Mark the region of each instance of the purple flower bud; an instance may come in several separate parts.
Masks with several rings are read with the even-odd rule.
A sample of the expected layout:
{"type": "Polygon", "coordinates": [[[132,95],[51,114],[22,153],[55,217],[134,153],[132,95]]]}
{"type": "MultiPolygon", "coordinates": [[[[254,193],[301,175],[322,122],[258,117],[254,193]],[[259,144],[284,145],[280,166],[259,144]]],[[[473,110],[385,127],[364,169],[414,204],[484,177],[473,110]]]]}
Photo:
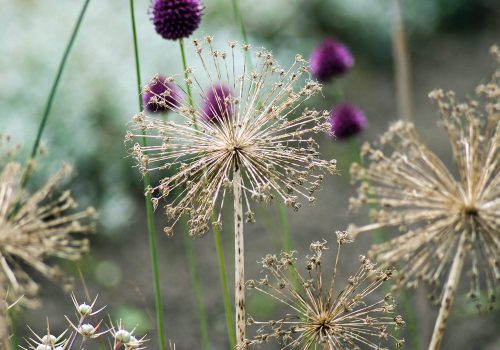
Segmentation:
{"type": "Polygon", "coordinates": [[[175,40],[188,37],[197,29],[201,21],[202,11],[202,6],[199,0],[153,0],[151,9],[152,15],[151,19],[158,34],[159,34],[164,38],[170,40],[175,40]]]}
{"type": "Polygon", "coordinates": [[[233,115],[233,109],[232,104],[230,100],[231,96],[231,92],[229,88],[225,85],[213,85],[207,92],[204,101],[202,112],[202,117],[204,121],[211,122],[220,122],[233,115]]]}
{"type": "Polygon", "coordinates": [[[170,109],[177,107],[181,104],[182,98],[177,87],[172,83],[168,82],[167,78],[163,76],[158,76],[151,81],[144,89],[144,92],[142,96],[143,105],[146,110],[152,112],[158,112],[167,111],[170,109]]]}
{"type": "Polygon", "coordinates": [[[354,64],[354,60],[348,48],[343,44],[331,38],[327,38],[314,50],[310,58],[310,69],[313,76],[321,82],[326,82],[334,78],[347,72],[354,64]]]}
{"type": "Polygon", "coordinates": [[[338,139],[347,139],[360,133],[367,125],[367,120],[363,112],[355,106],[349,103],[342,103],[333,109],[330,115],[331,131],[338,139]]]}

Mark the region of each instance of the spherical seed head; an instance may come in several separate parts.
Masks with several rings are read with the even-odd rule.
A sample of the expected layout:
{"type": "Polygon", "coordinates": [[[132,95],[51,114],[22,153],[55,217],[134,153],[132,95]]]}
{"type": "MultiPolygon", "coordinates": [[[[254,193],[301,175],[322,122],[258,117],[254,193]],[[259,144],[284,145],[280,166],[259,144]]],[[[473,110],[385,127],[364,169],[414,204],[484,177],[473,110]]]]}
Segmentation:
{"type": "Polygon", "coordinates": [[[181,101],[180,93],[178,89],[174,84],[170,83],[166,77],[162,76],[157,76],[152,79],[149,84],[144,87],[144,91],[142,97],[143,104],[145,109],[150,112],[165,112],[180,105],[181,101]]]}
{"type": "Polygon", "coordinates": [[[128,331],[121,329],[116,332],[115,337],[116,340],[122,343],[129,343],[131,340],[131,335],[128,331]]]}
{"type": "Polygon", "coordinates": [[[89,315],[92,311],[92,307],[91,306],[84,303],[78,306],[78,313],[79,311],[80,315],[85,316],[89,315]]]}
{"type": "Polygon", "coordinates": [[[152,21],[158,34],[159,34],[164,38],[170,40],[175,40],[188,37],[197,29],[201,21],[202,11],[202,7],[199,0],[153,0],[151,11],[152,13],[152,21]]]}
{"type": "Polygon", "coordinates": [[[68,191],[61,192],[56,188],[59,184],[68,174],[68,168],[64,166],[43,185],[33,192],[24,191],[20,183],[24,167],[21,163],[10,162],[0,167],[0,190],[2,197],[0,204],[0,251],[4,260],[0,267],[0,301],[14,302],[21,297],[21,304],[31,308],[37,305],[35,298],[39,288],[34,276],[35,271],[44,277],[57,282],[62,286],[66,286],[72,281],[61,270],[49,263],[51,257],[59,257],[70,260],[76,260],[87,250],[88,244],[86,240],[77,237],[82,234],[93,231],[93,223],[87,210],[75,211],[76,203],[68,191]],[[9,276],[17,276],[14,280],[9,276]],[[22,265],[17,261],[23,261],[22,265]]]}
{"type": "MultiPolygon", "coordinates": [[[[402,120],[392,124],[376,143],[362,147],[362,154],[367,161],[364,166],[353,167],[352,176],[361,186],[356,197],[350,202],[354,208],[376,204],[379,208],[373,218],[377,225],[356,227],[353,233],[360,234],[383,226],[398,228],[399,235],[381,244],[375,245],[370,253],[381,265],[398,266],[397,283],[399,287],[416,287],[419,281],[427,283],[433,290],[432,296],[443,295],[450,285],[463,281],[470,286],[469,297],[480,307],[492,308],[497,306],[500,277],[499,265],[500,249],[500,157],[500,106],[498,102],[500,91],[500,64],[490,81],[477,86],[475,99],[460,101],[452,91],[435,90],[428,96],[438,104],[440,124],[444,129],[450,145],[452,161],[443,160],[427,146],[413,123],[402,120]],[[370,202],[365,190],[369,183],[370,202]],[[488,298],[478,298],[481,294],[488,298]]],[[[452,298],[445,301],[451,307],[452,298]]]]}
{"type": "Polygon", "coordinates": [[[50,345],[40,344],[36,347],[36,350],[52,350],[52,347],[50,345]]]}
{"type": "Polygon", "coordinates": [[[251,324],[259,327],[257,335],[247,343],[250,347],[274,340],[287,345],[286,349],[308,349],[312,348],[331,349],[362,349],[359,347],[382,350],[381,343],[390,339],[398,341],[393,331],[405,324],[401,317],[394,317],[394,300],[388,295],[382,299],[374,299],[375,292],[390,278],[391,270],[377,269],[366,257],[360,258],[360,268],[342,284],[336,272],[340,264],[338,259],[341,246],[349,242],[346,232],[337,232],[337,249],[332,260],[324,258],[334,251],[329,249],[325,240],[310,243],[311,254],[305,257],[305,264],[300,266],[294,252],[283,252],[279,255],[266,255],[261,261],[265,277],[259,280],[248,281],[246,286],[283,303],[289,310],[281,317],[268,321],[250,320],[251,324]],[[307,272],[303,275],[304,267],[307,272]]]}
{"type": "Polygon", "coordinates": [[[209,88],[204,101],[202,117],[205,121],[212,122],[219,122],[231,117],[233,113],[233,109],[231,104],[229,101],[232,96],[231,92],[228,86],[224,85],[214,85],[210,88],[209,88]]]}
{"type": "Polygon", "coordinates": [[[208,231],[215,211],[219,219],[229,191],[241,188],[244,199],[243,204],[247,222],[253,221],[251,206],[253,202],[271,203],[274,199],[282,201],[296,211],[301,207],[301,198],[313,204],[315,192],[319,190],[325,174],[336,174],[336,163],[321,158],[318,143],[313,139],[314,134],[330,132],[329,111],[321,112],[305,108],[301,111],[304,102],[321,91],[321,84],[309,78],[307,62],[298,54],[291,66],[285,69],[275,60],[270,52],[261,49],[254,53],[248,45],[237,45],[231,42],[221,50],[215,49],[211,36],[202,41],[193,40],[196,57],[193,67],[186,68],[187,77],[171,78],[183,94],[182,105],[171,110],[179,117],[166,120],[141,113],[133,118],[133,123],[125,138],[130,147],[130,151],[142,173],[161,172],[166,176],[147,191],[152,195],[153,206],[157,208],[160,200],[176,196],[163,207],[169,223],[164,233],[171,236],[173,227],[183,215],[189,216],[188,224],[190,236],[200,236],[208,231]],[[147,147],[141,146],[143,129],[147,131],[150,142],[147,147]],[[245,59],[246,55],[254,55],[255,68],[249,68],[245,59]],[[241,181],[233,181],[237,168],[241,176],[241,181]],[[216,123],[208,120],[209,113],[216,116],[216,123]],[[186,82],[191,88],[191,98],[186,92],[186,82]],[[204,87],[197,82],[209,81],[204,87]]]}
{"type": "Polygon", "coordinates": [[[88,337],[92,336],[95,332],[95,328],[93,325],[89,324],[84,324],[80,327],[80,331],[83,336],[88,337]]]}
{"type": "Polygon", "coordinates": [[[49,345],[54,345],[56,343],[57,339],[54,335],[46,335],[42,337],[42,344],[49,345]]]}
{"type": "Polygon", "coordinates": [[[367,125],[367,120],[363,112],[355,106],[349,103],[342,103],[333,109],[330,115],[331,131],[333,135],[340,139],[347,139],[360,133],[367,125]]]}
{"type": "Polygon", "coordinates": [[[344,44],[331,38],[327,38],[314,50],[310,58],[310,70],[314,77],[320,81],[326,82],[347,72],[354,64],[354,59],[349,50],[344,44]]]}

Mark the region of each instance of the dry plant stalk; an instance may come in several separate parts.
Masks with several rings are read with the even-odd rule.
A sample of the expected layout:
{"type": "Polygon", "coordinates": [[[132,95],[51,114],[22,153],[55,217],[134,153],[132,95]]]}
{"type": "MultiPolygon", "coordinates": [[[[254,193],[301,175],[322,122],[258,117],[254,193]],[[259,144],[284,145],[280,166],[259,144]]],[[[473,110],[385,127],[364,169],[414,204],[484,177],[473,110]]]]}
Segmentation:
{"type": "MultiPolygon", "coordinates": [[[[398,281],[401,286],[416,286],[418,280],[428,282],[441,293],[441,306],[429,349],[439,349],[464,265],[468,261],[470,288],[469,296],[480,306],[481,292],[486,291],[491,308],[495,302],[500,278],[500,124],[500,70],[497,70],[489,83],[479,85],[476,90],[479,99],[461,103],[457,101],[453,92],[433,91],[428,95],[438,103],[442,126],[447,133],[458,175],[458,180],[439,158],[421,140],[412,123],[397,121],[380,139],[380,146],[392,148],[392,153],[388,154],[367,144],[362,147],[362,155],[370,158],[370,164],[366,169],[354,163],[351,169],[354,179],[361,182],[359,197],[351,200],[351,206],[356,207],[368,204],[376,204],[381,208],[374,218],[374,223],[363,227],[351,226],[350,231],[352,235],[386,226],[398,227],[401,233],[398,237],[374,247],[371,252],[382,265],[399,265],[398,281]]],[[[500,63],[500,51],[494,46],[492,52],[500,63]]]]}
{"type": "Polygon", "coordinates": [[[235,42],[229,42],[228,52],[213,49],[211,36],[202,41],[194,40],[194,46],[199,65],[199,69],[187,68],[187,79],[177,82],[175,77],[170,77],[165,81],[156,77],[152,83],[164,83],[165,93],[154,95],[150,102],[173,111],[176,115],[167,121],[141,114],[135,116],[132,130],[126,134],[126,141],[132,143],[131,152],[141,172],[162,171],[165,177],[151,191],[155,208],[161,199],[172,193],[173,197],[165,206],[165,212],[172,225],[165,228],[165,234],[171,235],[175,224],[183,214],[187,214],[190,235],[199,236],[208,231],[213,211],[216,215],[216,225],[221,226],[221,217],[226,195],[232,189],[234,196],[235,226],[235,298],[238,347],[244,341],[244,270],[243,221],[254,222],[254,214],[250,207],[251,200],[270,204],[276,196],[294,210],[300,209],[299,195],[314,203],[313,193],[319,189],[325,173],[336,173],[336,162],[320,159],[318,145],[310,136],[316,132],[329,132],[328,113],[305,109],[299,112],[304,102],[321,91],[321,85],[309,79],[307,63],[299,54],[288,69],[281,68],[270,53],[264,50],[256,51],[256,69],[249,72],[244,56],[252,49],[247,45],[240,46],[235,42]],[[186,82],[199,100],[190,105],[190,98],[184,89],[186,82]],[[141,140],[143,131],[147,132],[148,146],[141,146],[137,140],[141,140]],[[210,112],[215,116],[209,119],[203,107],[210,102],[210,112]],[[214,103],[208,100],[210,95],[218,97],[214,103]],[[183,97],[176,99],[177,90],[183,97]]]}
{"type": "Polygon", "coordinates": [[[248,280],[248,288],[257,290],[287,306],[290,312],[280,319],[263,322],[249,319],[250,324],[259,325],[256,336],[247,342],[248,346],[257,345],[275,338],[280,343],[283,349],[304,349],[317,348],[333,350],[370,348],[379,350],[385,348],[381,345],[389,339],[393,339],[397,349],[404,345],[404,340],[396,338],[392,333],[392,327],[398,329],[404,325],[403,317],[393,315],[395,308],[393,300],[390,294],[374,302],[371,295],[392,276],[392,270],[379,270],[364,256],[360,256],[360,266],[356,273],[348,278],[345,288],[340,286],[337,275],[340,262],[340,247],[344,244],[350,242],[346,232],[337,232],[337,248],[332,268],[327,267],[326,272],[322,272],[324,265],[324,253],[328,248],[325,242],[313,242],[310,246],[312,255],[307,257],[305,266],[307,273],[306,277],[301,275],[293,252],[283,252],[279,257],[270,254],[262,259],[265,277],[258,281],[248,280]]]}
{"type": "MultiPolygon", "coordinates": [[[[14,302],[22,296],[21,304],[31,307],[37,306],[36,296],[39,287],[30,274],[23,266],[26,266],[47,278],[64,286],[68,286],[70,280],[58,267],[47,264],[46,259],[55,257],[63,259],[74,260],[79,258],[88,248],[88,241],[73,235],[93,231],[93,224],[91,219],[95,214],[94,208],[88,208],[82,211],[73,211],[78,206],[67,190],[58,196],[55,192],[55,186],[67,175],[70,170],[68,166],[63,166],[60,171],[49,179],[44,186],[33,193],[28,193],[21,189],[20,185],[22,170],[21,164],[14,162],[8,162],[0,172],[0,299],[9,302],[14,302]]],[[[6,324],[4,311],[0,314],[1,324],[6,324]]],[[[3,328],[0,332],[3,338],[7,331],[3,328]]]]}

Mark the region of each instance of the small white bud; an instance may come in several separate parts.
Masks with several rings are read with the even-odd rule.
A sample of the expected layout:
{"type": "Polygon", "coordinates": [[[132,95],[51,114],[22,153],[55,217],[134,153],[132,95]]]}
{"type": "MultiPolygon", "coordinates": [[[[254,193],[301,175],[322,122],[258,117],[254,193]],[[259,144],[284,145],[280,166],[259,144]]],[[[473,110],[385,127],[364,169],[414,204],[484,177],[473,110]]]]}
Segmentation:
{"type": "Polygon", "coordinates": [[[80,332],[84,337],[88,337],[92,336],[95,332],[95,329],[93,325],[89,324],[83,324],[80,328],[80,332]]]}
{"type": "Polygon", "coordinates": [[[124,330],[118,330],[115,335],[115,339],[120,342],[125,344],[130,342],[132,337],[130,333],[128,331],[124,330]]]}
{"type": "Polygon", "coordinates": [[[41,344],[37,346],[36,350],[52,350],[52,347],[49,345],[41,344]]]}
{"type": "Polygon", "coordinates": [[[45,345],[54,345],[56,343],[57,339],[54,335],[44,335],[42,339],[42,344],[45,345]]]}
{"type": "Polygon", "coordinates": [[[78,306],[78,312],[83,316],[87,316],[92,312],[92,308],[91,306],[84,303],[78,306]]]}

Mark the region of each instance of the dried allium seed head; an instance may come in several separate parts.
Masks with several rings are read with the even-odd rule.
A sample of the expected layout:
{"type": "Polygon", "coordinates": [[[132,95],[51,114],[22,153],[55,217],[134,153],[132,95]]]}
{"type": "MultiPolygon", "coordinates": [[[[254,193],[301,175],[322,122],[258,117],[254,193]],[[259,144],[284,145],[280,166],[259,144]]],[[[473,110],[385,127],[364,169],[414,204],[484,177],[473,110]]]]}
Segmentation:
{"type": "Polygon", "coordinates": [[[386,226],[398,227],[401,232],[396,238],[374,247],[372,251],[378,262],[387,265],[397,264],[399,268],[398,279],[401,285],[415,286],[418,279],[424,281],[437,288],[438,295],[454,261],[470,261],[468,276],[470,280],[470,296],[477,301],[481,292],[485,291],[492,301],[498,291],[498,283],[500,279],[500,123],[500,69],[490,82],[476,87],[478,100],[460,103],[452,92],[445,93],[441,90],[432,91],[429,95],[438,105],[442,125],[448,136],[456,169],[448,169],[443,161],[424,144],[412,123],[399,121],[393,124],[380,140],[383,150],[374,146],[366,148],[366,155],[370,161],[366,168],[356,166],[350,169],[354,179],[361,183],[360,197],[350,202],[355,207],[367,204],[377,204],[381,209],[374,217],[375,223],[362,227],[351,227],[354,234],[386,226]],[[367,180],[370,185],[367,193],[364,187],[367,180]]]}
{"type": "Polygon", "coordinates": [[[20,163],[10,162],[5,165],[0,173],[0,262],[0,298],[4,298],[8,294],[8,300],[15,300],[23,295],[22,303],[28,306],[35,306],[34,299],[38,290],[38,286],[28,271],[22,268],[27,266],[49,279],[56,281],[64,286],[68,286],[69,280],[58,268],[47,264],[46,259],[55,257],[72,260],[78,259],[88,248],[87,240],[79,238],[73,234],[81,234],[93,231],[93,224],[91,219],[95,214],[94,210],[90,208],[82,211],[75,211],[77,205],[67,190],[61,194],[55,193],[55,188],[67,174],[69,170],[68,166],[62,167],[60,171],[49,179],[45,185],[32,194],[27,193],[21,189],[20,183],[23,168],[20,163]]]}
{"type": "Polygon", "coordinates": [[[397,329],[404,327],[404,321],[400,315],[393,316],[394,308],[393,299],[388,294],[380,300],[373,302],[371,296],[390,276],[392,271],[388,270],[376,270],[371,262],[365,257],[360,257],[361,265],[357,272],[348,278],[346,286],[341,288],[336,275],[339,263],[340,246],[349,241],[345,232],[337,232],[337,249],[333,265],[327,269],[323,263],[324,253],[329,251],[325,241],[311,243],[310,248],[312,255],[307,257],[306,262],[307,277],[301,276],[295,258],[291,258],[293,253],[284,253],[278,258],[274,255],[268,255],[261,261],[266,277],[259,281],[248,281],[247,287],[257,290],[285,304],[289,309],[287,314],[282,318],[265,322],[257,321],[250,317],[250,324],[258,327],[256,337],[246,342],[250,347],[273,339],[282,344],[282,349],[298,348],[302,349],[317,348],[334,350],[343,349],[358,349],[362,346],[372,349],[381,349],[381,343],[391,339],[398,345],[404,342],[390,333],[392,326],[397,329]],[[272,275],[272,280],[268,280],[268,275],[272,275]]]}
{"type": "MultiPolygon", "coordinates": [[[[251,199],[268,204],[278,198],[297,211],[300,207],[299,198],[306,198],[310,203],[314,201],[313,193],[320,188],[325,172],[336,173],[336,162],[321,159],[318,150],[318,144],[311,138],[312,134],[329,131],[328,114],[306,109],[300,113],[301,105],[312,96],[321,91],[321,86],[308,78],[306,62],[298,58],[288,69],[282,69],[269,52],[262,50],[257,53],[256,70],[250,70],[246,64],[244,48],[230,42],[227,54],[213,49],[211,37],[201,41],[195,41],[195,49],[199,62],[199,69],[187,71],[194,97],[193,106],[189,105],[184,79],[171,82],[184,94],[180,106],[167,106],[180,118],[164,121],[141,114],[133,119],[133,130],[127,134],[126,139],[130,144],[130,150],[141,172],[163,171],[166,177],[150,190],[153,195],[153,204],[158,205],[159,199],[172,195],[164,209],[173,226],[182,214],[190,215],[188,223],[191,236],[203,235],[208,230],[210,221],[219,222],[225,196],[230,191],[234,169],[238,167],[241,171],[243,200],[248,221],[252,222],[254,218],[250,205],[251,199]],[[216,108],[211,108],[212,112],[231,115],[231,119],[223,117],[215,123],[206,118],[206,103],[210,101],[210,95],[215,93],[216,87],[221,87],[215,99],[216,108]],[[147,148],[140,145],[143,129],[147,132],[149,142],[147,148]],[[212,211],[219,214],[212,220],[212,211]],[[200,86],[210,86],[206,92],[200,86]]],[[[173,229],[169,226],[164,232],[171,234],[173,229]]]]}

